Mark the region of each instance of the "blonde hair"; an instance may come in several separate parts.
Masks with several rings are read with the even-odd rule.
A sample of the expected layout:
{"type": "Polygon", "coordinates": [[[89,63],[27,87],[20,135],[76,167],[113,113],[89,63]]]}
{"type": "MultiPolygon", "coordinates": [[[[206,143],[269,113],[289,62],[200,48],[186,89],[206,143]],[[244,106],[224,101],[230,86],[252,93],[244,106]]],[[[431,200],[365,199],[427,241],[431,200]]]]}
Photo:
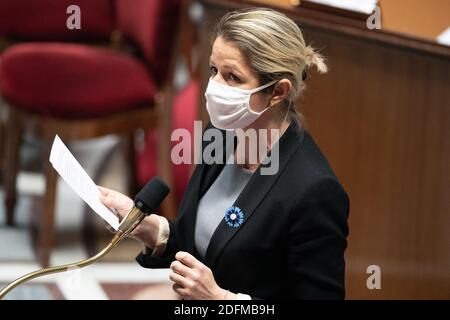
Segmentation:
{"type": "Polygon", "coordinates": [[[321,73],[327,73],[327,68],[323,56],[310,46],[306,44],[301,31],[297,24],[285,15],[272,9],[262,8],[253,8],[230,12],[223,16],[216,26],[213,36],[213,40],[219,37],[234,44],[244,55],[252,68],[259,74],[261,85],[274,80],[288,79],[292,84],[292,88],[286,100],[291,119],[296,120],[302,125],[303,118],[296,106],[296,101],[305,87],[304,82],[307,69],[314,67],[321,73]]]}

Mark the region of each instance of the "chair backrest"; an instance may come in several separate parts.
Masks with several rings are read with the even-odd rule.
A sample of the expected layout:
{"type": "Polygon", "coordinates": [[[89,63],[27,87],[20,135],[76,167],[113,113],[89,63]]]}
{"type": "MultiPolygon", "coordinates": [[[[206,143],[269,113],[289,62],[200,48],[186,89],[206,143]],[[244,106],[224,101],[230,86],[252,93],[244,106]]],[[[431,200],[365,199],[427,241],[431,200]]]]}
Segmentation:
{"type": "Polygon", "coordinates": [[[89,40],[96,41],[109,40],[110,35],[114,28],[114,0],[0,0],[0,37],[10,38],[16,40],[37,40],[66,41],[89,40]],[[81,25],[81,29],[69,30],[67,27],[66,22],[70,15],[66,9],[71,5],[77,5],[80,7],[81,25]]]}
{"type": "Polygon", "coordinates": [[[150,70],[153,74],[156,81],[160,86],[165,81],[172,55],[171,55],[174,44],[181,10],[182,0],[116,0],[116,15],[118,28],[124,37],[138,47],[149,66],[150,70]]]}

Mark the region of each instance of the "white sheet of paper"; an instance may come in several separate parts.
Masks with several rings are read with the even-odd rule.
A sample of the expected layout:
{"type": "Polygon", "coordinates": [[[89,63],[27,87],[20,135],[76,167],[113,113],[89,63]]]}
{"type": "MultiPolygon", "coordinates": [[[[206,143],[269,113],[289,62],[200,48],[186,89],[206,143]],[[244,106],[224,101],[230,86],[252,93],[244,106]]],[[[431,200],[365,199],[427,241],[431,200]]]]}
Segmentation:
{"type": "Polygon", "coordinates": [[[438,36],[437,41],[439,43],[445,45],[450,46],[450,27],[448,27],[445,31],[438,36]]]}
{"type": "Polygon", "coordinates": [[[308,0],[316,3],[352,11],[360,12],[366,14],[370,14],[374,11],[377,4],[378,0],[308,0]]]}
{"type": "Polygon", "coordinates": [[[55,169],[68,185],[101,217],[116,230],[118,229],[119,225],[118,217],[107,208],[100,200],[100,192],[96,184],[92,180],[72,154],[59,137],[56,134],[52,147],[49,160],[55,169]]]}

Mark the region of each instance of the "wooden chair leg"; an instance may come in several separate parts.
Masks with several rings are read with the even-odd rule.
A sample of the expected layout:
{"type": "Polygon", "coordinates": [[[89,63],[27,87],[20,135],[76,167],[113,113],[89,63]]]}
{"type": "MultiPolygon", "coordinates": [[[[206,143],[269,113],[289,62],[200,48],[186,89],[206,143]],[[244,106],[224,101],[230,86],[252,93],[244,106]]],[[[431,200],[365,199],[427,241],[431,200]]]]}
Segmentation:
{"type": "Polygon", "coordinates": [[[5,136],[4,143],[5,141],[4,176],[5,197],[6,217],[6,224],[10,226],[14,225],[14,213],[17,196],[16,183],[20,160],[19,154],[21,139],[21,127],[18,119],[13,110],[11,110],[7,124],[4,132],[5,136]]]}
{"type": "Polygon", "coordinates": [[[173,219],[176,217],[177,209],[174,188],[174,178],[172,172],[171,147],[170,139],[172,124],[172,116],[170,111],[173,101],[174,91],[168,87],[165,91],[164,95],[160,104],[160,111],[159,109],[160,119],[158,125],[158,130],[159,138],[158,145],[157,170],[160,177],[173,189],[171,191],[161,205],[162,214],[169,219],[173,219]]]}
{"type": "Polygon", "coordinates": [[[48,145],[44,160],[44,173],[46,180],[46,190],[43,201],[43,208],[40,219],[37,243],[37,248],[38,260],[42,266],[49,266],[49,260],[50,252],[55,242],[54,218],[55,204],[56,198],[57,176],[56,172],[48,160],[50,153],[51,145],[48,145]]]}

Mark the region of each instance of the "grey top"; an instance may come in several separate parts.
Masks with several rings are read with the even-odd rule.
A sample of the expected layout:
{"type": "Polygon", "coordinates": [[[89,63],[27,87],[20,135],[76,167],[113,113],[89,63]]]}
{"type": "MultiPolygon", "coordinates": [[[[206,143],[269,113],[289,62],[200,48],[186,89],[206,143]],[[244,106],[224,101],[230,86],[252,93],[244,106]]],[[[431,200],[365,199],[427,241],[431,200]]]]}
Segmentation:
{"type": "Polygon", "coordinates": [[[217,227],[225,215],[228,208],[233,205],[253,173],[253,171],[243,168],[233,163],[225,165],[220,174],[199,202],[195,230],[195,245],[198,253],[204,258],[211,238],[217,227]]]}

